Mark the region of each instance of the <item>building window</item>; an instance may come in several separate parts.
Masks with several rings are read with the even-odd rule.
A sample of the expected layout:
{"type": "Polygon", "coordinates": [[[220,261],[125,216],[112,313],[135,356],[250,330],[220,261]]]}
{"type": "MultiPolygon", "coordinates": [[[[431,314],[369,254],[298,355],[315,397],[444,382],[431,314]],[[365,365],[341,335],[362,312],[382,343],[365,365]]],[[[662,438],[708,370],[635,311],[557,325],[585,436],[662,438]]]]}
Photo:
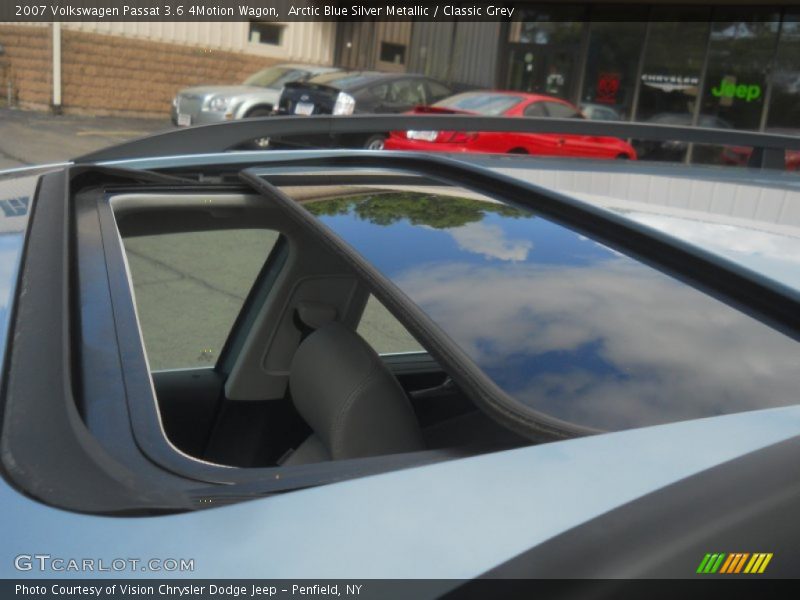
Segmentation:
{"type": "Polygon", "coordinates": [[[587,25],[584,20],[585,8],[572,6],[554,6],[521,10],[519,19],[512,22],[509,29],[509,55],[505,87],[509,89],[550,95],[572,100],[577,92],[579,73],[578,59],[582,36],[587,25]]]}
{"type": "Polygon", "coordinates": [[[800,134],[800,12],[786,13],[783,21],[776,59],[773,71],[771,99],[766,127],[767,131],[775,131],[796,135],[800,134]]]}
{"type": "Polygon", "coordinates": [[[630,117],[636,86],[637,69],[643,46],[647,15],[645,10],[636,9],[637,21],[632,20],[630,14],[635,7],[626,7],[626,14],[607,14],[593,15],[593,22],[590,27],[590,40],[581,100],[595,118],[618,120],[626,120],[630,117]]]}
{"type": "Polygon", "coordinates": [[[266,23],[252,20],[249,24],[249,41],[253,43],[258,43],[277,46],[282,45],[283,37],[284,26],[271,23],[266,23]]]}
{"type": "Polygon", "coordinates": [[[737,129],[759,129],[764,107],[768,69],[775,50],[780,21],[779,14],[765,11],[756,13],[751,9],[745,14],[731,14],[722,9],[717,15],[712,26],[707,69],[701,107],[703,115],[737,129]]]}
{"type": "Polygon", "coordinates": [[[381,42],[379,60],[382,62],[397,64],[405,64],[406,46],[404,45],[386,42],[381,42]]]}
{"type": "Polygon", "coordinates": [[[424,352],[425,350],[407,330],[374,296],[370,295],[357,329],[357,333],[369,343],[377,353],[381,355],[414,352],[424,352]]]}
{"type": "Polygon", "coordinates": [[[637,120],[683,125],[691,125],[698,93],[709,32],[710,11],[703,9],[679,8],[654,8],[648,45],[645,49],[644,66],[641,76],[639,101],[636,116],[637,120]]]}

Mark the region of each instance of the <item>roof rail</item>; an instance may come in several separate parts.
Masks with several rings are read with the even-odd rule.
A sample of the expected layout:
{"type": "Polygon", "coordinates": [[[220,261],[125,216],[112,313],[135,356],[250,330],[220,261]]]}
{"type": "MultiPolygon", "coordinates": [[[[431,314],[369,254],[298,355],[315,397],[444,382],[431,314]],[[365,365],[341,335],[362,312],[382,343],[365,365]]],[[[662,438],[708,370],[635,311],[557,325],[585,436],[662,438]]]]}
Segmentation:
{"type": "Polygon", "coordinates": [[[256,118],[168,131],[99,150],[74,159],[75,163],[80,164],[161,156],[189,155],[218,153],[238,149],[255,138],[303,135],[325,135],[381,132],[410,129],[529,133],[553,133],[666,141],[670,140],[699,144],[745,146],[754,148],[747,166],[784,170],[786,150],[800,150],[800,137],[745,131],[643,123],[596,121],[577,119],[488,117],[464,115],[403,115],[314,116],[306,117],[284,116],[256,118]]]}

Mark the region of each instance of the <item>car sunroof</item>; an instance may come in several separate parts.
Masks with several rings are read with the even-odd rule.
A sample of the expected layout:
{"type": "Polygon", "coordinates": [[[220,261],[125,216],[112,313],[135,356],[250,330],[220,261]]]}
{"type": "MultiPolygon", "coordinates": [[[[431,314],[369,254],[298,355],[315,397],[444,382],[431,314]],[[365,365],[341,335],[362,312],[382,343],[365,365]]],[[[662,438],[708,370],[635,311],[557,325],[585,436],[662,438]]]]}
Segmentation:
{"type": "Polygon", "coordinates": [[[585,427],[614,430],[796,403],[796,376],[800,355],[796,341],[682,282],[546,219],[498,203],[438,193],[388,191],[305,203],[306,207],[397,285],[445,331],[502,390],[520,402],[550,416],[585,427]]]}

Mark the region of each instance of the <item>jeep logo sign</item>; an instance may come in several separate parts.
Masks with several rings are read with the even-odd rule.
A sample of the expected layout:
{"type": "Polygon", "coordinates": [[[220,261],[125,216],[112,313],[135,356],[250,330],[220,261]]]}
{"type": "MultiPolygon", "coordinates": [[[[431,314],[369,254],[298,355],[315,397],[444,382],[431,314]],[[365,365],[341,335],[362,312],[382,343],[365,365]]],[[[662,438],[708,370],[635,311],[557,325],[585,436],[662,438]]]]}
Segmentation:
{"type": "Polygon", "coordinates": [[[718,98],[734,99],[732,98],[743,99],[749,102],[760,99],[762,93],[762,89],[760,85],[754,84],[738,84],[728,78],[723,78],[717,87],[712,88],[711,93],[718,98]]]}

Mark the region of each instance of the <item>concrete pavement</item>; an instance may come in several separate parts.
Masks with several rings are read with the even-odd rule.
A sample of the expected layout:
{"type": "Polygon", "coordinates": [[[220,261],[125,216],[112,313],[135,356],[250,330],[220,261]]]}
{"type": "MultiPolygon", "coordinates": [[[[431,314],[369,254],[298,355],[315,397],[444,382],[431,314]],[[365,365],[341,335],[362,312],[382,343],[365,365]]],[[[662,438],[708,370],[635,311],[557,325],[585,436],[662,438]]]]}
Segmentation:
{"type": "Polygon", "coordinates": [[[64,161],[104,147],[173,128],[167,114],[163,120],[158,120],[112,117],[97,117],[70,115],[55,115],[47,113],[0,108],[0,170],[34,164],[43,164],[64,161]]]}

